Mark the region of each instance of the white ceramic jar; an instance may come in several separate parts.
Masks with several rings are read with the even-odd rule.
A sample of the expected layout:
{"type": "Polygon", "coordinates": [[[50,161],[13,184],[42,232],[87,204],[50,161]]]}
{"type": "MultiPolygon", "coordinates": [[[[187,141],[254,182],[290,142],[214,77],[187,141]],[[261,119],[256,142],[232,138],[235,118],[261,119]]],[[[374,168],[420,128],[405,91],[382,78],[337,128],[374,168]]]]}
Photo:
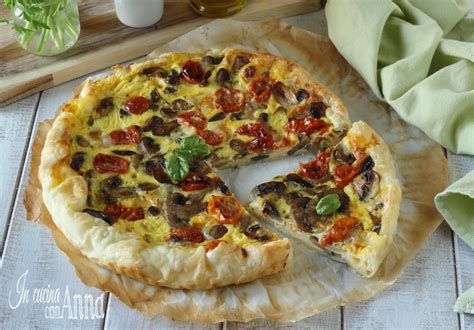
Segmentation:
{"type": "Polygon", "coordinates": [[[120,21],[124,24],[131,27],[137,28],[149,26],[154,24],[160,20],[163,14],[164,0],[115,0],[115,6],[116,14],[120,21]]]}

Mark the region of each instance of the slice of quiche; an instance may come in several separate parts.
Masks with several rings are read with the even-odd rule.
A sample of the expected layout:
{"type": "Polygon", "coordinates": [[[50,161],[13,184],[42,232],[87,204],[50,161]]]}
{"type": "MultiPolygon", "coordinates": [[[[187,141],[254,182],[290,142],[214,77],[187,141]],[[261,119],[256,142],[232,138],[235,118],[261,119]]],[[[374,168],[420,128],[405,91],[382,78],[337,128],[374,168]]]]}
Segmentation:
{"type": "Polygon", "coordinates": [[[260,184],[253,190],[254,200],[249,204],[253,212],[270,221],[290,236],[294,237],[308,245],[350,265],[359,274],[365,277],[370,277],[374,275],[388,252],[396,230],[401,195],[391,155],[387,146],[367,123],[360,121],[355,123],[341,142],[334,147],[324,150],[312,161],[300,164],[300,169],[284,176],[275,177],[272,181],[260,184]]]}

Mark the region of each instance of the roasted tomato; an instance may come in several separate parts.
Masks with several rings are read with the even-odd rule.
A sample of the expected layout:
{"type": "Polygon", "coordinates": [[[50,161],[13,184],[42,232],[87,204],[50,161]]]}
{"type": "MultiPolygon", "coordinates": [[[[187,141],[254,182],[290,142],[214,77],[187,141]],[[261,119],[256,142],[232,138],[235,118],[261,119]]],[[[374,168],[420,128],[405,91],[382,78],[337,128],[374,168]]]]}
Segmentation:
{"type": "Polygon", "coordinates": [[[270,97],[272,88],[275,82],[274,80],[268,77],[262,76],[264,77],[258,77],[252,80],[250,84],[249,89],[250,93],[255,97],[255,101],[259,103],[266,102],[270,97]]]}
{"type": "Polygon", "coordinates": [[[296,134],[300,133],[301,134],[310,135],[315,132],[324,131],[330,126],[324,120],[313,118],[306,117],[308,118],[290,120],[286,126],[287,130],[296,134]]]}
{"type": "Polygon", "coordinates": [[[205,71],[200,63],[195,61],[189,60],[183,65],[183,66],[181,74],[185,81],[186,80],[188,83],[193,84],[198,84],[204,80],[205,76],[205,71]]]}
{"type": "Polygon", "coordinates": [[[198,243],[203,242],[205,239],[203,235],[199,229],[191,226],[187,227],[184,227],[178,228],[174,230],[165,237],[165,240],[170,241],[170,240],[175,241],[185,241],[189,242],[198,243]]]}
{"type": "Polygon", "coordinates": [[[130,113],[135,114],[141,114],[145,112],[149,109],[150,105],[149,101],[144,97],[138,96],[134,96],[130,98],[124,103],[124,110],[125,110],[130,113]]]}
{"type": "Polygon", "coordinates": [[[183,123],[183,122],[189,125],[194,127],[198,130],[202,130],[206,128],[207,124],[207,120],[205,116],[199,111],[187,111],[189,112],[185,112],[178,115],[178,120],[183,123]]]}
{"type": "Polygon", "coordinates": [[[224,137],[222,134],[209,130],[204,130],[199,132],[199,136],[204,140],[206,144],[211,145],[217,145],[222,143],[224,139],[224,137]]]}
{"type": "Polygon", "coordinates": [[[204,189],[214,185],[215,181],[211,178],[205,175],[204,175],[197,173],[189,173],[185,178],[179,185],[180,188],[185,191],[194,191],[204,189]]]}
{"type": "Polygon", "coordinates": [[[324,247],[328,245],[346,240],[351,232],[352,232],[359,222],[356,218],[350,217],[346,217],[335,220],[336,221],[329,231],[325,235],[321,241],[320,246],[324,247]]]}
{"type": "Polygon", "coordinates": [[[240,111],[243,105],[245,100],[244,95],[242,91],[230,88],[222,87],[215,92],[214,105],[218,108],[227,113],[240,111]]]}
{"type": "Polygon", "coordinates": [[[323,177],[328,174],[329,170],[329,158],[331,151],[327,150],[319,154],[315,160],[305,163],[301,163],[299,167],[300,167],[301,174],[307,177],[315,179],[319,179],[323,177]]]}
{"type": "Polygon", "coordinates": [[[208,202],[208,213],[212,216],[216,218],[220,223],[225,224],[234,224],[239,222],[243,214],[243,210],[239,201],[231,196],[217,196],[213,195],[208,202]]]}
{"type": "Polygon", "coordinates": [[[139,143],[141,138],[141,134],[137,126],[133,125],[123,130],[120,130],[112,131],[109,135],[111,141],[113,145],[133,144],[137,144],[139,143]]]}
{"type": "Polygon", "coordinates": [[[218,245],[225,242],[224,240],[213,240],[208,243],[204,245],[205,250],[208,251],[215,249],[218,245]]]}
{"type": "Polygon", "coordinates": [[[348,164],[347,164],[336,167],[334,171],[334,179],[337,188],[343,188],[353,180],[353,178],[357,176],[359,172],[358,168],[348,164]]]}
{"type": "Polygon", "coordinates": [[[256,138],[249,143],[249,150],[253,152],[258,152],[268,150],[274,148],[274,143],[272,134],[270,130],[266,127],[260,123],[251,123],[239,127],[236,131],[237,134],[255,137],[256,138]]]}
{"type": "Polygon", "coordinates": [[[140,207],[136,208],[131,208],[123,207],[122,205],[118,204],[110,204],[112,205],[107,205],[104,211],[108,214],[117,218],[125,219],[126,220],[133,221],[137,220],[144,219],[144,213],[143,208],[140,207]]]}
{"type": "Polygon", "coordinates": [[[103,153],[98,153],[93,160],[93,166],[96,171],[100,173],[106,173],[110,172],[115,173],[121,173],[119,174],[127,173],[129,168],[129,161],[121,157],[109,155],[101,154],[103,153]]]}

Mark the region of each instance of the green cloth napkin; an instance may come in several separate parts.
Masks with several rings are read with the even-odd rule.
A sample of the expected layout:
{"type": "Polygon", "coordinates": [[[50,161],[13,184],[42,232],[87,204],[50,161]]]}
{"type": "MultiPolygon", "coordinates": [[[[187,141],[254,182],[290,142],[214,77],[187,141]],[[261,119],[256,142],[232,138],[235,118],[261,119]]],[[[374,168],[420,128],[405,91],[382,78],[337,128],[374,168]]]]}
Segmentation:
{"type": "MultiPolygon", "coordinates": [[[[468,0],[329,0],[325,8],[328,25],[329,37],[339,51],[363,77],[377,96],[391,105],[404,120],[420,128],[430,137],[452,152],[474,155],[474,20],[464,17],[469,10],[468,0]]],[[[436,206],[455,232],[474,249],[474,170],[436,196],[436,206]]],[[[474,289],[470,289],[458,299],[457,310],[472,313],[474,304],[474,289]]]]}
{"type": "Polygon", "coordinates": [[[454,311],[460,313],[470,313],[474,314],[474,287],[472,287],[460,296],[457,300],[454,306],[454,311]]]}

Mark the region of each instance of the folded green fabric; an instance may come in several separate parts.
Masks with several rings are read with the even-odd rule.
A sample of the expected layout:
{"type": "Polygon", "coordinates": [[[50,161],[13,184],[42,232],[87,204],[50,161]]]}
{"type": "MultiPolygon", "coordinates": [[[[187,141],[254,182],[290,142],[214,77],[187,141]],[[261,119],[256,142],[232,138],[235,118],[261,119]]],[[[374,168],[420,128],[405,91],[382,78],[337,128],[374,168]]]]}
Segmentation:
{"type": "MultiPolygon", "coordinates": [[[[464,17],[469,9],[468,0],[329,0],[326,6],[326,13],[329,37],[339,51],[363,77],[377,96],[391,105],[404,120],[420,128],[430,137],[452,152],[474,155],[474,20],[464,17]]],[[[474,249],[474,170],[436,196],[435,202],[438,209],[455,232],[474,249]]],[[[474,313],[474,287],[460,297],[456,305],[456,310],[474,313]]]]}
{"type": "Polygon", "coordinates": [[[474,314],[474,287],[472,287],[460,296],[457,300],[454,306],[454,311],[460,313],[469,313],[474,314]]]}
{"type": "Polygon", "coordinates": [[[364,78],[378,97],[388,102],[400,115],[406,121],[420,128],[434,140],[453,152],[474,155],[473,133],[474,129],[474,38],[473,21],[463,17],[469,10],[468,0],[330,0],[326,6],[329,36],[339,51],[364,78]]]}

